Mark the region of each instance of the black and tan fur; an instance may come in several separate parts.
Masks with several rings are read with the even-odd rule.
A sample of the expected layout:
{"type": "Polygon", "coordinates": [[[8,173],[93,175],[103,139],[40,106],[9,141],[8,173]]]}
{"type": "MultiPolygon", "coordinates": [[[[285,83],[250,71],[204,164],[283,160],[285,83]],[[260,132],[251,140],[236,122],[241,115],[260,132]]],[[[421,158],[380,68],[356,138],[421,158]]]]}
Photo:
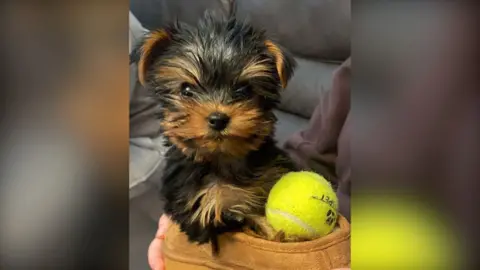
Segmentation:
{"type": "Polygon", "coordinates": [[[162,109],[160,124],[171,148],[166,155],[167,163],[163,179],[162,195],[166,201],[165,212],[180,225],[191,241],[202,243],[211,242],[216,246],[216,236],[221,233],[240,229],[246,225],[267,237],[272,237],[270,230],[264,223],[265,203],[270,189],[281,176],[296,169],[285,153],[276,146],[273,138],[276,119],[272,111],[280,100],[280,92],[286,85],[293,72],[294,61],[284,50],[266,37],[265,33],[245,23],[237,21],[234,17],[220,18],[207,13],[195,28],[181,23],[150,33],[140,48],[139,75],[142,84],[153,91],[162,109]],[[209,126],[207,118],[214,113],[222,113],[230,118],[228,124],[223,130],[214,130],[209,126]]]}

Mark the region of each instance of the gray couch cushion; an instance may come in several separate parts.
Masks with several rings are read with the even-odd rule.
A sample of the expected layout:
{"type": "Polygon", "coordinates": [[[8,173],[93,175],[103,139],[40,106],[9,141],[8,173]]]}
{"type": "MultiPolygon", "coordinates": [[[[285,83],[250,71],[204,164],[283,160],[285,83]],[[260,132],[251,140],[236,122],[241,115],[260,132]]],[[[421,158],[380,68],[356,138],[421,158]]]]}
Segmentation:
{"type": "Polygon", "coordinates": [[[277,116],[278,120],[276,127],[276,131],[275,138],[279,147],[282,147],[287,139],[294,133],[304,129],[307,127],[309,120],[305,118],[288,113],[277,110],[276,109],[275,114],[277,116]]]}
{"type": "MultiPolygon", "coordinates": [[[[146,89],[139,84],[137,78],[137,68],[134,63],[130,67],[130,147],[129,176],[130,198],[136,197],[141,194],[149,188],[149,184],[147,181],[154,173],[162,169],[164,159],[163,156],[166,150],[162,143],[163,139],[160,135],[160,126],[157,119],[154,116],[157,106],[148,93],[146,89]]],[[[144,29],[131,13],[130,15],[130,30],[129,39],[130,51],[135,45],[144,33],[144,29]]]]}
{"type": "MultiPolygon", "coordinates": [[[[274,0],[237,0],[237,14],[240,19],[247,18],[255,26],[264,28],[281,44],[297,55],[325,60],[344,61],[350,54],[350,0],[274,0]]],[[[131,10],[147,29],[152,29],[161,27],[177,18],[182,21],[194,24],[206,9],[217,9],[221,7],[220,0],[131,0],[131,10]]]]}
{"type": "Polygon", "coordinates": [[[330,63],[319,62],[300,58],[296,58],[298,65],[295,74],[282,94],[282,101],[280,107],[281,110],[300,115],[308,119],[312,114],[319,101],[319,99],[323,92],[331,90],[333,73],[339,65],[330,63]]]}
{"type": "Polygon", "coordinates": [[[177,19],[185,23],[195,24],[200,17],[204,14],[205,10],[210,9],[217,9],[221,7],[221,1],[217,0],[130,0],[130,9],[135,16],[137,17],[144,27],[150,30],[156,29],[165,26],[165,24],[172,22],[177,19]]]}
{"type": "Polygon", "coordinates": [[[255,25],[264,28],[276,40],[292,52],[300,56],[325,60],[329,60],[344,61],[350,54],[350,0],[298,0],[294,1],[290,0],[242,0],[238,2],[238,18],[248,18],[255,25]]]}
{"type": "Polygon", "coordinates": [[[145,138],[134,138],[130,139],[130,145],[129,180],[130,198],[133,198],[141,194],[150,188],[149,178],[152,175],[157,171],[162,170],[165,163],[164,155],[168,148],[163,146],[161,136],[155,139],[145,138]]]}
{"type": "Polygon", "coordinates": [[[130,78],[136,83],[133,94],[130,101],[130,138],[143,137],[155,138],[159,136],[161,130],[159,120],[155,115],[159,113],[159,108],[158,103],[154,100],[152,96],[145,87],[140,84],[137,79],[136,73],[135,76],[130,78]]]}

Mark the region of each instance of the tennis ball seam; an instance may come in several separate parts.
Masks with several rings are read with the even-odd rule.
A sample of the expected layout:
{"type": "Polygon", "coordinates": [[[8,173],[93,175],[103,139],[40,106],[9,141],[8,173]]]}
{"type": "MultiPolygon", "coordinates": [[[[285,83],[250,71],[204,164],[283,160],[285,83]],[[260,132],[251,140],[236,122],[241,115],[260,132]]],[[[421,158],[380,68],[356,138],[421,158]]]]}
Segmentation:
{"type": "Polygon", "coordinates": [[[301,227],[307,231],[312,235],[314,236],[318,235],[317,231],[312,227],[299,218],[287,212],[281,211],[283,210],[273,209],[267,209],[269,208],[265,209],[272,214],[275,214],[280,215],[295,222],[301,227]]]}

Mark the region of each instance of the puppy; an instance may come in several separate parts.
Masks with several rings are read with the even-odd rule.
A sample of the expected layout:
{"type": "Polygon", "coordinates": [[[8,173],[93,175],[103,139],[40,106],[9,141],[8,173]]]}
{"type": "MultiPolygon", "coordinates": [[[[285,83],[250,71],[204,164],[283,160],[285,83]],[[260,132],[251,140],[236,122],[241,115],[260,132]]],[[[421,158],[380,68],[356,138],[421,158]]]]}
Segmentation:
{"type": "Polygon", "coordinates": [[[274,233],[265,221],[265,205],[270,189],[281,176],[296,169],[289,157],[276,146],[273,138],[276,119],[272,111],[280,101],[280,92],[286,85],[293,73],[295,63],[291,56],[276,44],[267,38],[264,31],[256,29],[247,23],[236,20],[234,16],[222,17],[207,13],[195,27],[179,23],[150,33],[140,47],[138,65],[140,82],[152,91],[161,108],[160,123],[165,137],[170,148],[166,155],[166,165],[161,193],[166,202],[165,211],[181,228],[192,242],[203,243],[211,242],[215,252],[218,251],[217,236],[224,232],[239,230],[247,226],[266,238],[274,238],[274,233]]]}

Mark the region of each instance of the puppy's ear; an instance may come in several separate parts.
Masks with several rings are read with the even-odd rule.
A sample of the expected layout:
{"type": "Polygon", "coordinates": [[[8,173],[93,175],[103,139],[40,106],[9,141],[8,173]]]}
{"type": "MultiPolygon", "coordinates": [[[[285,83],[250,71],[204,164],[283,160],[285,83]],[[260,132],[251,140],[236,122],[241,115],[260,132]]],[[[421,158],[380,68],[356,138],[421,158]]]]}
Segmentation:
{"type": "Polygon", "coordinates": [[[288,82],[293,75],[294,70],[296,65],[296,63],[292,56],[278,45],[271,41],[268,40],[264,42],[268,52],[273,58],[275,62],[278,76],[279,76],[280,82],[283,88],[286,88],[288,82]]]}
{"type": "Polygon", "coordinates": [[[172,33],[170,30],[164,29],[153,31],[146,35],[143,41],[137,49],[136,54],[138,58],[138,75],[140,83],[145,86],[147,77],[147,73],[150,67],[153,63],[155,59],[161,55],[169,45],[171,41],[172,33]]]}

